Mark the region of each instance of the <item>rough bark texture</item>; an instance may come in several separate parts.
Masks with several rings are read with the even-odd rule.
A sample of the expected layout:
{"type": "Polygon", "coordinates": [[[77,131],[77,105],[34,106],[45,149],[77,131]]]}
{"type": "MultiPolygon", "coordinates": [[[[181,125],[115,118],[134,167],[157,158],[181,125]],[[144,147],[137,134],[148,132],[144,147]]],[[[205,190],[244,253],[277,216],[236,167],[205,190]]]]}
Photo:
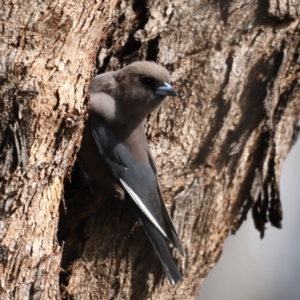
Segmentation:
{"type": "Polygon", "coordinates": [[[0,175],[1,179],[0,218],[1,233],[0,258],[1,277],[0,288],[1,299],[155,299],[193,299],[199,290],[202,280],[218,260],[226,237],[230,231],[236,231],[251,208],[255,224],[263,237],[265,224],[269,220],[272,225],[280,227],[281,211],[279,196],[279,178],[282,164],[296,134],[296,122],[299,117],[300,23],[300,6],[297,1],[277,0],[265,0],[150,1],[31,1],[5,1],[0,4],[1,27],[0,96],[0,175]],[[160,175],[160,180],[165,199],[186,252],[185,258],[175,254],[184,277],[182,283],[173,288],[169,286],[159,262],[144,232],[114,199],[103,199],[85,187],[72,196],[77,199],[66,210],[61,203],[60,239],[56,237],[64,179],[74,162],[86,113],[85,89],[95,70],[95,58],[98,57],[98,73],[119,68],[133,61],[145,59],[158,61],[171,72],[174,85],[181,97],[171,99],[147,122],[147,132],[160,175]],[[63,270],[59,276],[61,259],[63,270]]]}
{"type": "Polygon", "coordinates": [[[1,127],[0,131],[1,159],[1,256],[1,299],[60,299],[59,282],[60,261],[62,249],[58,244],[56,236],[59,213],[58,209],[62,194],[64,176],[74,160],[75,150],[79,145],[84,116],[86,109],[84,102],[86,85],[94,71],[94,62],[105,27],[109,24],[109,6],[101,2],[87,1],[18,1],[2,1],[0,5],[1,26],[0,103],[1,127]]]}

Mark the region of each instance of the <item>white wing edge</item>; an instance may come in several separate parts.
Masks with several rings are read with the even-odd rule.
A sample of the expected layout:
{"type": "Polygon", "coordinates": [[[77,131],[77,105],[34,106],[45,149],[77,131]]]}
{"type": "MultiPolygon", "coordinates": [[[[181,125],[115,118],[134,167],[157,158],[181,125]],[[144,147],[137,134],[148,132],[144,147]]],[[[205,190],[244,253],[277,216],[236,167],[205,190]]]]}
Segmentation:
{"type": "Polygon", "coordinates": [[[163,198],[160,186],[159,184],[157,170],[154,161],[149,145],[148,146],[148,153],[150,164],[152,167],[157,180],[159,195],[162,201],[161,201],[163,206],[164,204],[167,213],[171,222],[172,225],[175,230],[176,236],[177,234],[177,233],[172,219],[163,199],[163,198]]]}
{"type": "Polygon", "coordinates": [[[121,182],[124,187],[134,201],[137,205],[148,218],[153,224],[162,234],[166,239],[167,237],[167,236],[163,229],[161,227],[150,212],[149,211],[142,201],[138,196],[126,183],[126,182],[121,179],[120,180],[121,182]]]}

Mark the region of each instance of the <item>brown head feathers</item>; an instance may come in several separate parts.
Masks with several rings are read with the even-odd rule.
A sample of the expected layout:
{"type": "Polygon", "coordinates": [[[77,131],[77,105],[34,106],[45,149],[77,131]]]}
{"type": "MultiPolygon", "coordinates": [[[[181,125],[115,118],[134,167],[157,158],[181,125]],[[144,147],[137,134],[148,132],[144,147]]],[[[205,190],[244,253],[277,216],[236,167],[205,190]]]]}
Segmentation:
{"type": "Polygon", "coordinates": [[[165,82],[170,83],[171,78],[169,72],[163,67],[159,65],[154,62],[146,61],[141,61],[139,62],[135,62],[123,68],[120,73],[124,73],[123,72],[127,73],[127,76],[131,76],[150,77],[154,79],[159,83],[162,84],[165,82]]]}
{"type": "Polygon", "coordinates": [[[111,123],[116,122],[134,126],[143,122],[145,118],[163,102],[167,94],[158,90],[166,85],[170,83],[170,75],[165,68],[153,62],[145,61],[133,63],[117,71],[108,72],[97,76],[93,78],[89,87],[89,93],[91,100],[90,112],[95,112],[101,115],[107,122],[111,123]]]}

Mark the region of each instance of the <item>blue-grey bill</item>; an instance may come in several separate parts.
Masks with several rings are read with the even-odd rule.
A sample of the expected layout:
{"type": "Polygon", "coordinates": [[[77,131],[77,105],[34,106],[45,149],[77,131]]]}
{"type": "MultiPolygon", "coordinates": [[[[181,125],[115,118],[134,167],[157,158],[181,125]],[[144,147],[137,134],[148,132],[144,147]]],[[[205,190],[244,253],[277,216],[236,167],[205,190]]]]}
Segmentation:
{"type": "Polygon", "coordinates": [[[168,83],[166,81],[163,86],[161,86],[156,89],[156,93],[157,95],[170,96],[174,96],[178,97],[178,95],[174,88],[168,83]]]}

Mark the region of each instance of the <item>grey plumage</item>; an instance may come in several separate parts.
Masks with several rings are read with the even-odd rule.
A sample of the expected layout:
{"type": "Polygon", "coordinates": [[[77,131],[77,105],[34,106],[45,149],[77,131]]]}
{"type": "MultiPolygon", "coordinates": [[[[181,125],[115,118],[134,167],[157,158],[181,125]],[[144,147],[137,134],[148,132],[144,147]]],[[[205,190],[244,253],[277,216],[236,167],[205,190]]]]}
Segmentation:
{"type": "Polygon", "coordinates": [[[99,189],[109,189],[116,194],[121,200],[129,198],[133,212],[139,220],[148,236],[160,259],[170,283],[174,284],[181,279],[181,275],[167,245],[166,240],[172,243],[183,256],[183,250],[173,224],[164,203],[157,179],[157,172],[151,154],[144,131],[144,125],[146,117],[161,104],[167,95],[178,96],[170,84],[170,75],[166,69],[152,62],[136,62],[120,70],[99,75],[92,79],[88,92],[91,100],[88,119],[84,130],[81,148],[78,156],[88,176],[99,189]]]}

